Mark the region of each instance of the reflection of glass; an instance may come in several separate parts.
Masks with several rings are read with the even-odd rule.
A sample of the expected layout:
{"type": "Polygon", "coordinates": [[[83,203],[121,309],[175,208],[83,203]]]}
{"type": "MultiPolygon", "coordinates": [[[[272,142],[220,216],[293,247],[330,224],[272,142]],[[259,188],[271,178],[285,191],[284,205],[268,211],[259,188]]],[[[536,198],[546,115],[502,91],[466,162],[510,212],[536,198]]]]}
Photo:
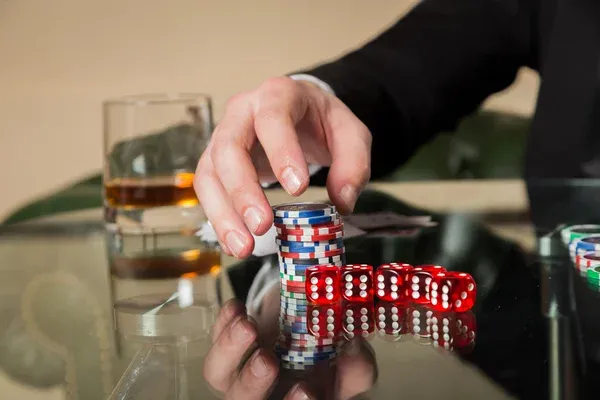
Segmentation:
{"type": "Polygon", "coordinates": [[[129,364],[109,399],[159,399],[172,400],[200,398],[207,389],[202,379],[202,357],[206,350],[208,332],[215,318],[216,309],[212,303],[202,298],[196,298],[186,303],[181,300],[182,293],[170,295],[145,295],[122,300],[115,304],[115,318],[119,326],[118,334],[123,340],[123,349],[129,364]]]}

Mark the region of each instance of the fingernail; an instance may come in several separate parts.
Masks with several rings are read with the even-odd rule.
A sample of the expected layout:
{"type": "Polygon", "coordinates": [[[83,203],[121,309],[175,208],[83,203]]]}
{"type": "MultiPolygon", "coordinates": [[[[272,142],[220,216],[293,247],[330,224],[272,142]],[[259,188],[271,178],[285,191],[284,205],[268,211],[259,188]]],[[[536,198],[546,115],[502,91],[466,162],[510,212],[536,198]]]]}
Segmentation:
{"type": "Polygon", "coordinates": [[[351,212],[354,208],[357,198],[357,191],[353,186],[349,185],[344,185],[341,190],[339,194],[342,199],[348,208],[351,212]]]}
{"type": "Polygon", "coordinates": [[[223,308],[222,308],[227,317],[232,317],[236,314],[243,309],[243,312],[245,312],[245,307],[236,299],[230,299],[224,304],[223,308]]]}
{"type": "Polygon", "coordinates": [[[293,167],[287,167],[282,174],[282,178],[283,182],[282,183],[286,190],[290,194],[295,194],[300,188],[302,184],[302,178],[299,172],[293,167]]]}
{"type": "Polygon", "coordinates": [[[258,230],[264,218],[262,214],[258,209],[252,207],[245,210],[244,217],[246,224],[250,230],[254,233],[258,230]]]}
{"type": "Polygon", "coordinates": [[[250,368],[252,372],[257,378],[261,378],[269,375],[270,373],[270,369],[269,369],[260,353],[257,352],[251,363],[250,368]]]}
{"type": "Polygon", "coordinates": [[[290,398],[294,400],[310,400],[311,398],[302,388],[301,384],[296,384],[292,389],[290,398]]]}
{"type": "Polygon", "coordinates": [[[236,321],[232,324],[231,328],[231,337],[234,341],[239,342],[243,342],[247,340],[250,335],[250,331],[243,321],[242,317],[238,317],[236,321]]]}
{"type": "Polygon", "coordinates": [[[234,231],[230,231],[226,236],[226,242],[227,246],[234,256],[237,258],[245,246],[246,242],[244,238],[238,232],[234,231]]]}

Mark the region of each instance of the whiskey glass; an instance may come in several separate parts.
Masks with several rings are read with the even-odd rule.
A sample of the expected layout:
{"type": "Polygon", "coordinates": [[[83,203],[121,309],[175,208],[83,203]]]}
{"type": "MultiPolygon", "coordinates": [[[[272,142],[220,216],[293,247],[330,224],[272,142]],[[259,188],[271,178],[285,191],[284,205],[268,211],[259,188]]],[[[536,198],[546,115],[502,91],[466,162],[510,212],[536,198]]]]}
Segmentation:
{"type": "Polygon", "coordinates": [[[193,185],[193,178],[198,160],[209,142],[213,128],[211,97],[201,94],[183,93],[179,94],[158,94],[131,96],[107,100],[103,106],[104,130],[104,168],[103,172],[104,208],[109,263],[112,280],[112,294],[115,308],[119,306],[119,302],[139,296],[151,295],[171,299],[185,286],[186,298],[202,297],[206,301],[219,301],[217,282],[221,267],[220,251],[216,238],[202,234],[210,225],[199,204],[193,185]]]}

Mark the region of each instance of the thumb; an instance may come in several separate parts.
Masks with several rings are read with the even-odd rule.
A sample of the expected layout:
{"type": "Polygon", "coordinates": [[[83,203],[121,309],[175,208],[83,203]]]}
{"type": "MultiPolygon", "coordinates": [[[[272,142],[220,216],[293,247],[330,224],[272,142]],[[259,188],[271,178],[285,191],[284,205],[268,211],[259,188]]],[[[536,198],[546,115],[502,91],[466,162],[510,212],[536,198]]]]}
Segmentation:
{"type": "Polygon", "coordinates": [[[327,180],[327,189],[330,198],[342,214],[348,214],[352,212],[359,194],[370,179],[371,169],[371,149],[372,137],[367,127],[338,99],[333,99],[336,104],[332,105],[326,118],[326,129],[327,141],[332,160],[327,180]]]}

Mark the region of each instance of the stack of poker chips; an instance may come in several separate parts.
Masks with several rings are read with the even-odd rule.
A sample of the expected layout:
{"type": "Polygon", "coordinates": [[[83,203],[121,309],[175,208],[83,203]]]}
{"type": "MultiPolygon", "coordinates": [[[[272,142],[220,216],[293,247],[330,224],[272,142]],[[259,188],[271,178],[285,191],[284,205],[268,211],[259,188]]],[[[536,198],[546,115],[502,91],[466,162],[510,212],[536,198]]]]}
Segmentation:
{"type": "Polygon", "coordinates": [[[591,236],[600,234],[600,225],[586,224],[588,225],[577,225],[569,226],[561,230],[561,237],[565,245],[568,246],[573,242],[583,238],[591,236]]]}
{"type": "Polygon", "coordinates": [[[334,206],[322,203],[293,203],[274,206],[274,222],[277,233],[278,256],[280,276],[280,296],[279,337],[275,347],[275,351],[280,360],[282,368],[294,370],[308,370],[320,361],[333,360],[337,355],[337,345],[335,337],[315,337],[308,329],[314,317],[308,315],[309,302],[305,290],[305,270],[311,266],[324,264],[340,266],[345,264],[345,252],[343,242],[343,223],[334,206]]]}
{"type": "Polygon", "coordinates": [[[562,241],[568,246],[570,255],[574,266],[582,277],[586,277],[589,288],[600,291],[600,225],[587,224],[585,225],[579,225],[569,226],[561,230],[562,241]]]}

